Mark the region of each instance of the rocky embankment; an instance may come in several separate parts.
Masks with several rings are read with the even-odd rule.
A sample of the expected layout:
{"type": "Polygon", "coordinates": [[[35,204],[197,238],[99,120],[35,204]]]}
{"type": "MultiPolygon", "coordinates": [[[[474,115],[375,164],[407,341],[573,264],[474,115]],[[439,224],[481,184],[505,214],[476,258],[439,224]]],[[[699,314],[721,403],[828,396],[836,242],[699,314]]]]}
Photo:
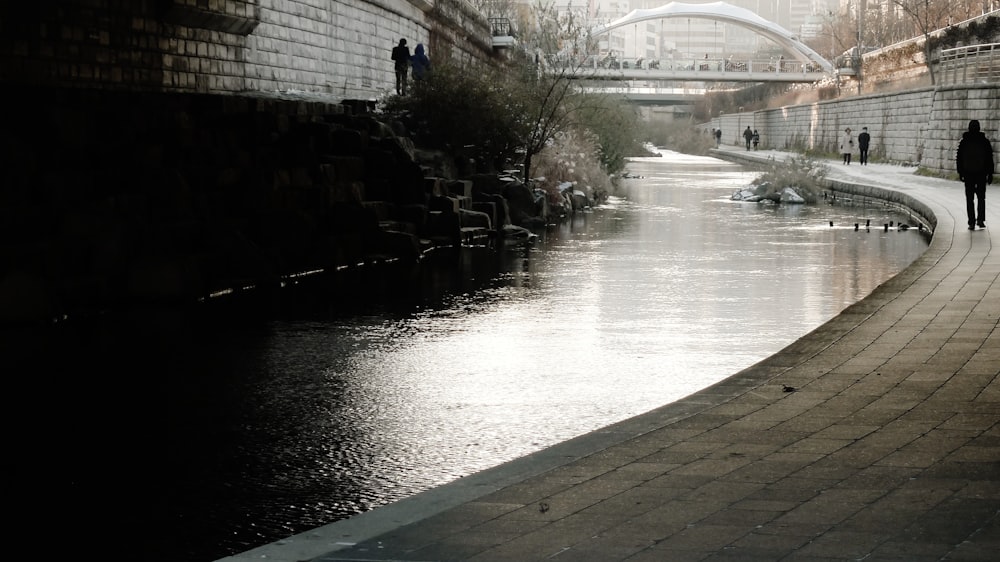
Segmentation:
{"type": "Polygon", "coordinates": [[[473,242],[488,243],[550,220],[549,198],[514,179],[493,173],[459,175],[446,154],[416,148],[401,124],[381,122],[366,103],[342,103],[259,97],[182,96],[78,91],[39,92],[16,113],[0,134],[7,178],[0,190],[0,325],[45,324],[76,316],[150,304],[200,303],[219,295],[279,286],[289,278],[387,262],[418,263],[437,249],[473,242]]]}

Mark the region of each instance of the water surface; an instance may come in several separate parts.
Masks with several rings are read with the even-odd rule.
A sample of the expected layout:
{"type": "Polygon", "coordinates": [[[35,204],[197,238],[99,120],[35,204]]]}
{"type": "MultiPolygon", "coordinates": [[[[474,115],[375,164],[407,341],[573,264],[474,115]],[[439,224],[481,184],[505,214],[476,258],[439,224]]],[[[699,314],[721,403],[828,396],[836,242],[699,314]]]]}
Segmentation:
{"type": "Polygon", "coordinates": [[[730,201],[730,195],[756,176],[738,166],[713,159],[665,153],[664,157],[633,160],[625,189],[605,204],[546,232],[531,251],[468,251],[454,267],[430,267],[412,278],[412,292],[388,288],[345,289],[276,308],[272,316],[237,322],[151,314],[125,323],[82,331],[53,344],[48,357],[63,383],[51,389],[57,409],[37,423],[46,429],[44,458],[65,468],[42,509],[77,522],[80,535],[130,544],[131,560],[213,560],[375,508],[683,398],[769,356],[831,318],[907,266],[927,248],[926,235],[913,230],[854,229],[854,224],[908,221],[909,217],[885,209],[820,205],[763,205],[730,201]],[[97,505],[112,514],[94,520],[97,505]]]}

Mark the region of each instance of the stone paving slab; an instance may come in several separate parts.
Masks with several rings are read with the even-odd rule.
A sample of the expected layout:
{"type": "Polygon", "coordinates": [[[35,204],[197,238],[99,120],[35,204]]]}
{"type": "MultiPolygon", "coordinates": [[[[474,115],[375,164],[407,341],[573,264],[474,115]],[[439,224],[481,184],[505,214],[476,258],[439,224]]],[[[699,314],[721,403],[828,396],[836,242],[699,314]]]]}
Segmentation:
{"type": "MultiPolygon", "coordinates": [[[[914,169],[884,164],[850,165],[830,161],[830,178],[838,189],[891,195],[923,213],[934,232],[929,249],[907,269],[832,320],[771,357],[711,387],[675,403],[385,507],[231,557],[224,561],[499,561],[564,560],[573,561],[864,560],[869,561],[1000,560],[1000,249],[1000,202],[987,206],[987,230],[967,231],[961,183],[915,175],[914,169]]],[[[716,153],[721,158],[785,159],[791,154],[769,151],[744,154],[741,148],[724,147],[716,153]]]]}

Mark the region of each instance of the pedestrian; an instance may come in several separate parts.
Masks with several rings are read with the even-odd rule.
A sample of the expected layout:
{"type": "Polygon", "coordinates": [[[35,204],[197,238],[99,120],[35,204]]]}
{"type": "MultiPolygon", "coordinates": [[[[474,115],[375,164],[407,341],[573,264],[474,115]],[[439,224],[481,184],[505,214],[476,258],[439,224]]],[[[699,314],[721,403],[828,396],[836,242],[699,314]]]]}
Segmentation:
{"type": "Polygon", "coordinates": [[[992,183],[994,168],[993,148],[989,140],[980,129],[980,121],[971,119],[968,126],[968,131],[964,133],[958,145],[956,161],[956,167],[960,180],[964,182],[968,225],[969,230],[975,230],[976,225],[985,229],[985,197],[986,185],[992,183]],[[978,200],[978,207],[974,205],[974,199],[978,200]]]}
{"type": "Polygon", "coordinates": [[[867,127],[863,127],[861,132],[858,136],[859,160],[860,165],[867,165],[868,161],[868,154],[870,143],[870,135],[867,127]]]}
{"type": "Polygon", "coordinates": [[[847,127],[841,137],[839,148],[842,155],[844,164],[849,165],[851,161],[851,158],[854,147],[855,141],[850,127],[847,127]]]}
{"type": "Polygon", "coordinates": [[[753,141],[752,139],[754,150],[758,150],[758,145],[760,141],[760,135],[757,129],[754,129],[753,132],[753,141]]]}
{"type": "Polygon", "coordinates": [[[717,146],[718,149],[721,145],[721,143],[722,133],[721,128],[719,128],[715,130],[715,135],[717,146]]]}
{"type": "Polygon", "coordinates": [[[751,144],[753,137],[753,132],[750,126],[748,126],[743,133],[745,140],[746,150],[749,151],[751,146],[751,144]]]}
{"type": "Polygon", "coordinates": [[[430,61],[425,53],[424,44],[418,44],[411,59],[412,65],[412,77],[415,82],[422,80],[425,76],[426,73],[430,71],[431,65],[430,61]]]}
{"type": "Polygon", "coordinates": [[[398,45],[392,49],[391,58],[394,63],[396,91],[398,95],[406,95],[407,75],[411,56],[406,39],[400,39],[398,45]]]}

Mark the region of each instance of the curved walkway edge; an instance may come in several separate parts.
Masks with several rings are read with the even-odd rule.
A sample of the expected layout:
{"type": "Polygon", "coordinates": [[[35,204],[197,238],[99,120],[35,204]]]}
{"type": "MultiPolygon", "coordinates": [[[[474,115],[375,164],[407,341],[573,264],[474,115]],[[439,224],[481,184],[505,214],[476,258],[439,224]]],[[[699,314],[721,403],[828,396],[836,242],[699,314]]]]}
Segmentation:
{"type": "MultiPolygon", "coordinates": [[[[914,175],[914,169],[882,164],[846,166],[831,160],[828,179],[833,190],[891,200],[910,209],[934,231],[928,250],[909,267],[828,322],[768,358],[700,392],[650,412],[370,512],[226,558],[224,562],[273,561],[531,561],[864,560],[868,561],[997,560],[1000,546],[1000,256],[992,247],[1000,238],[1000,198],[989,200],[998,188],[988,188],[987,230],[966,230],[964,193],[960,182],[914,175]]],[[[782,160],[795,155],[774,151],[744,152],[742,148],[723,146],[714,155],[732,161],[782,160]]]]}

